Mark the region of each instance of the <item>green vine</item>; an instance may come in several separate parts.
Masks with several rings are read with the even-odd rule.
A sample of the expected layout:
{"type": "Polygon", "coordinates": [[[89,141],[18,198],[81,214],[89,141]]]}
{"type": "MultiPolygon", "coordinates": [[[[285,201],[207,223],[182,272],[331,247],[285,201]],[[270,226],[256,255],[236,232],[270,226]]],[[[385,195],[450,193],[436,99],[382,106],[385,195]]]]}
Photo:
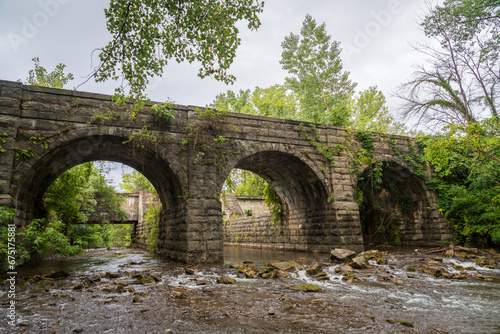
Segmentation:
{"type": "Polygon", "coordinates": [[[424,167],[425,159],[423,155],[416,152],[415,148],[411,139],[412,138],[407,138],[407,142],[408,148],[410,154],[407,154],[400,151],[397,145],[395,136],[391,135],[388,142],[390,147],[396,155],[403,159],[407,164],[414,168],[414,174],[418,177],[425,180],[425,176],[424,167]]]}
{"type": "Polygon", "coordinates": [[[270,184],[266,183],[266,185],[263,191],[263,196],[265,204],[269,209],[271,214],[271,218],[274,226],[275,224],[276,226],[280,222],[282,214],[282,210],[280,200],[277,194],[270,184]]]}
{"type": "Polygon", "coordinates": [[[315,125],[311,124],[307,130],[302,123],[298,127],[299,134],[303,136],[317,151],[320,154],[329,162],[331,167],[335,167],[335,156],[339,154],[342,148],[338,146],[336,147],[332,147],[324,144],[319,135],[317,127],[315,125]]]}
{"type": "Polygon", "coordinates": [[[123,120],[122,116],[118,113],[112,111],[108,109],[104,112],[102,112],[94,114],[91,118],[88,124],[89,125],[93,124],[97,124],[98,126],[102,126],[107,121],[123,121],[123,120]]]}
{"type": "Polygon", "coordinates": [[[160,141],[159,138],[148,129],[147,125],[144,125],[140,131],[132,133],[128,140],[123,142],[123,144],[130,144],[134,150],[139,150],[143,151],[150,145],[154,145],[155,149],[160,141]]]}
{"type": "Polygon", "coordinates": [[[48,149],[50,146],[51,142],[48,138],[41,136],[40,137],[32,136],[29,140],[29,148],[25,149],[19,148],[18,147],[14,148],[15,153],[17,159],[25,161],[26,160],[30,158],[32,158],[36,156],[36,154],[35,150],[41,145],[42,145],[44,149],[48,149]]]}
{"type": "MultiPolygon", "coordinates": [[[[0,133],[0,143],[3,144],[7,143],[8,141],[8,134],[6,133],[0,133]]],[[[1,144],[0,146],[0,153],[5,153],[6,151],[2,146],[1,144]]]]}

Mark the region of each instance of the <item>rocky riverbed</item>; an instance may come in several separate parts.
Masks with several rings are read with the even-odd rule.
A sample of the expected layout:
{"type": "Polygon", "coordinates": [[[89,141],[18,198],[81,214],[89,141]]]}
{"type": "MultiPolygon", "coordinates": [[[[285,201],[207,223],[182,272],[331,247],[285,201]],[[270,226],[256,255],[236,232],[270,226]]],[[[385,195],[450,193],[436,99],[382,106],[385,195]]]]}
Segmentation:
{"type": "MultiPolygon", "coordinates": [[[[339,250],[326,254],[285,253],[226,249],[226,264],[219,266],[187,266],[158,260],[137,249],[94,250],[72,258],[57,258],[19,269],[16,279],[16,311],[15,326],[9,326],[6,312],[0,314],[0,332],[13,333],[286,333],[500,333],[500,258],[496,251],[458,248],[392,252],[373,250],[358,254],[339,250]]],[[[0,302],[5,310],[9,307],[8,285],[3,285],[0,302]]]]}

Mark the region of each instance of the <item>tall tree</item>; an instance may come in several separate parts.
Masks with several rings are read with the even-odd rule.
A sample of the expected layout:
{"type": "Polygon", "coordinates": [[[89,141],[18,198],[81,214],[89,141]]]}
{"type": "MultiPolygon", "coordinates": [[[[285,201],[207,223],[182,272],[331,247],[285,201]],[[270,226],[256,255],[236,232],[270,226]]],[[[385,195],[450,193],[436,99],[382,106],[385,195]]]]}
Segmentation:
{"type": "MultiPolygon", "coordinates": [[[[261,25],[258,16],[262,11],[264,3],[258,0],[237,0],[231,1],[203,0],[180,1],[176,0],[111,0],[109,8],[105,10],[108,31],[112,34],[112,41],[101,50],[100,57],[101,63],[94,75],[97,81],[122,79],[128,83],[130,96],[142,98],[150,76],[161,76],[165,65],[171,60],[178,62],[200,62],[199,77],[211,76],[226,83],[232,83],[236,78],[227,72],[236,54],[236,50],[241,42],[237,25],[239,21],[246,21],[249,29],[256,29],[261,25]]],[[[125,94],[125,86],[121,86],[116,90],[119,95],[125,94]]]]}
{"type": "Polygon", "coordinates": [[[459,124],[463,126],[481,119],[498,116],[498,102],[500,79],[500,65],[499,61],[500,39],[500,2],[496,0],[446,0],[442,6],[437,5],[428,12],[421,25],[426,36],[437,42],[436,46],[423,45],[418,48],[427,56],[427,64],[414,73],[414,78],[403,86],[400,95],[406,102],[404,112],[407,117],[416,117],[421,122],[431,125],[442,125],[459,124]]]}
{"type": "Polygon", "coordinates": [[[340,55],[341,50],[339,41],[331,41],[331,36],[327,35],[325,22],[319,26],[311,16],[307,15],[305,19],[299,36],[292,33],[286,37],[282,44],[282,58],[280,62],[282,66],[291,76],[286,78],[286,84],[297,96],[300,106],[299,118],[308,121],[338,125],[348,125],[350,117],[348,102],[356,85],[349,78],[349,72],[344,71],[340,55]]]}
{"type": "Polygon", "coordinates": [[[274,85],[267,88],[256,87],[254,91],[246,90],[240,90],[238,94],[230,90],[225,93],[218,94],[211,107],[221,110],[226,110],[231,112],[258,115],[262,116],[292,119],[296,118],[296,104],[295,97],[281,85],[274,85]]]}
{"type": "Polygon", "coordinates": [[[359,93],[353,100],[351,104],[352,113],[352,117],[350,126],[358,130],[396,134],[405,134],[407,131],[405,125],[396,121],[389,111],[386,105],[386,99],[383,93],[378,90],[376,86],[371,86],[366,90],[359,93]]]}

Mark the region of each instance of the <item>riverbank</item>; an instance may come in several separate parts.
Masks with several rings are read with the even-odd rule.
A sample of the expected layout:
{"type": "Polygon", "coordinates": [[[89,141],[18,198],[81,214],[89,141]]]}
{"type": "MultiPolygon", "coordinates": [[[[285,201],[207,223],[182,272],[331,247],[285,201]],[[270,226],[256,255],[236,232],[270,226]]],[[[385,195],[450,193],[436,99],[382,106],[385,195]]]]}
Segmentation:
{"type": "MultiPolygon", "coordinates": [[[[402,251],[383,254],[383,260],[367,259],[367,268],[356,269],[346,263],[332,263],[328,254],[310,254],[230,248],[225,250],[226,263],[222,266],[185,266],[156,259],[141,251],[132,249],[94,250],[72,258],[51,259],[19,270],[16,291],[16,318],[14,328],[8,325],[7,312],[0,315],[0,330],[10,333],[266,333],[500,333],[500,271],[497,266],[466,258],[449,257],[445,254],[402,251]],[[275,263],[295,263],[294,268],[276,268],[275,278],[249,277],[249,270],[262,271],[271,260],[275,263]],[[305,292],[295,288],[306,284],[314,285],[321,290],[315,292],[305,292]],[[42,277],[63,269],[69,276],[50,279],[42,277]],[[420,269],[429,267],[439,268],[435,273],[420,269]],[[315,273],[307,270],[318,265],[320,269],[315,273]]],[[[5,284],[0,299],[3,308],[7,309],[9,300],[5,284]]]]}

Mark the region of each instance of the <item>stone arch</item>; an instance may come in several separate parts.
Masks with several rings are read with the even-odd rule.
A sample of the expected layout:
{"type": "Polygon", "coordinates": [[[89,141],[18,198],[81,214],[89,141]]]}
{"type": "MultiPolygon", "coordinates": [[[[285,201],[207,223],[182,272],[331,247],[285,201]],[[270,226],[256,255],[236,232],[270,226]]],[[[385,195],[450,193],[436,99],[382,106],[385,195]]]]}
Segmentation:
{"type": "Polygon", "coordinates": [[[367,166],[357,180],[357,197],[358,201],[362,198],[360,205],[360,218],[362,229],[363,239],[365,246],[372,246],[386,244],[409,246],[429,246],[434,244],[433,235],[429,233],[432,229],[432,206],[433,200],[424,181],[415,174],[412,168],[398,158],[388,157],[382,163],[382,176],[381,183],[377,186],[373,186],[373,180],[369,172],[372,166],[367,166]]]}
{"type": "Polygon", "coordinates": [[[42,198],[46,190],[57,177],[67,170],[82,163],[98,160],[105,160],[123,163],[136,169],[149,179],[158,192],[163,207],[162,214],[174,210],[178,210],[182,203],[179,197],[184,191],[182,184],[179,180],[183,173],[175,169],[176,164],[162,146],[148,148],[133,155],[131,146],[123,143],[129,138],[131,130],[122,130],[118,133],[114,133],[113,128],[84,128],[54,137],[48,149],[38,148],[35,157],[19,163],[14,167],[13,178],[10,192],[14,199],[20,220],[25,222],[37,217],[43,213],[42,198]]]}
{"type": "Polygon", "coordinates": [[[226,169],[228,172],[234,168],[247,170],[264,178],[274,189],[279,197],[282,210],[282,215],[279,225],[279,234],[272,238],[272,244],[262,246],[300,250],[312,250],[329,251],[333,244],[338,244],[339,240],[332,240],[337,236],[336,231],[335,217],[332,213],[329,204],[333,197],[329,189],[327,179],[319,167],[314,164],[311,165],[306,156],[282,145],[264,145],[252,150],[246,150],[244,154],[228,164],[232,167],[226,169]]]}

